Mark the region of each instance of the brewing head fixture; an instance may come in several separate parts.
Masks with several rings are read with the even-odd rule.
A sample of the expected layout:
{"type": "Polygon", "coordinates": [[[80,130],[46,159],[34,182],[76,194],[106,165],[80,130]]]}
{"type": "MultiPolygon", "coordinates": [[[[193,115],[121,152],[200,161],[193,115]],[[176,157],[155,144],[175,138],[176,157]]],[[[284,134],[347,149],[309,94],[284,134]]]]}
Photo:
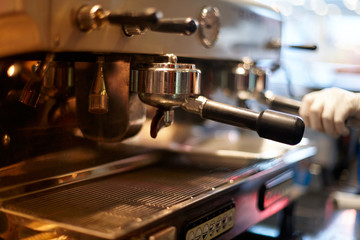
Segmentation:
{"type": "Polygon", "coordinates": [[[169,126],[172,124],[174,116],[173,111],[174,108],[181,107],[189,96],[192,96],[200,94],[200,70],[196,68],[194,64],[177,63],[177,56],[173,54],[166,54],[167,62],[156,63],[138,64],[131,72],[131,91],[138,93],[139,98],[145,103],[158,108],[158,110],[152,121],[150,133],[154,139],[157,135],[158,131],[163,127],[169,126]]]}
{"type": "Polygon", "coordinates": [[[35,72],[28,69],[21,63],[16,63],[10,66],[7,71],[7,75],[10,77],[21,76],[22,79],[26,80],[26,83],[23,89],[19,98],[19,101],[24,104],[32,107],[36,107],[38,103],[41,94],[41,90],[43,85],[43,81],[48,71],[49,67],[52,63],[54,58],[54,54],[50,53],[46,55],[45,59],[35,66],[35,72]]]}
{"type": "Polygon", "coordinates": [[[142,101],[152,106],[167,109],[172,109],[181,106],[189,96],[200,94],[200,76],[201,72],[194,64],[178,63],[176,55],[171,54],[166,55],[168,62],[156,63],[140,64],[131,71],[131,90],[137,93],[142,101]]]}
{"type": "Polygon", "coordinates": [[[97,114],[104,114],[108,112],[108,104],[109,98],[106,89],[104,75],[104,57],[99,57],[97,63],[97,74],[92,84],[89,95],[89,103],[88,110],[90,113],[97,114]]]}

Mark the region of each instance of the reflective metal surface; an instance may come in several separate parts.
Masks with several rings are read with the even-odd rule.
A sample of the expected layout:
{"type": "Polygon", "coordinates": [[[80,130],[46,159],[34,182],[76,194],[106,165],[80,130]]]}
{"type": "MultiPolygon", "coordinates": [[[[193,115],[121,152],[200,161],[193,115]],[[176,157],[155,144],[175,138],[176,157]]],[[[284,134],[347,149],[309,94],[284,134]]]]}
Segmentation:
{"type": "Polygon", "coordinates": [[[265,49],[266,44],[272,40],[280,38],[281,29],[280,14],[273,9],[254,1],[244,1],[238,2],[229,0],[220,2],[211,0],[192,1],[188,0],[184,1],[180,4],[175,0],[168,1],[126,0],[120,4],[110,0],[103,0],[92,3],[99,4],[105,9],[118,13],[140,13],[149,8],[162,12],[164,17],[172,19],[185,18],[200,19],[204,6],[210,6],[219,10],[221,23],[220,31],[223,37],[219,37],[211,48],[205,48],[197,32],[189,36],[149,31],[141,35],[134,35],[130,38],[124,34],[121,26],[107,24],[95,31],[86,34],[78,28],[76,22],[76,13],[82,7],[89,4],[88,0],[74,2],[70,0],[61,1],[35,0],[26,0],[19,4],[6,4],[0,11],[3,16],[0,20],[1,29],[7,33],[14,33],[3,35],[0,44],[0,56],[3,57],[18,54],[37,52],[87,52],[110,53],[143,54],[154,54],[161,55],[165,53],[173,53],[179,56],[195,58],[212,59],[225,59],[240,61],[244,56],[248,56],[255,60],[260,59],[268,59],[279,60],[279,49],[265,49]],[[33,4],[42,8],[42,12],[48,14],[40,14],[37,8],[31,7],[33,4]],[[256,34],[252,33],[256,28],[256,34]]]}
{"type": "Polygon", "coordinates": [[[294,136],[291,131],[278,131],[289,126],[287,120],[270,126],[264,123],[274,123],[273,119],[284,120],[276,114],[259,113],[245,109],[236,108],[238,101],[234,89],[232,69],[248,57],[255,62],[265,59],[275,64],[280,62],[280,49],[267,47],[268,43],[281,37],[281,19],[278,11],[251,0],[242,1],[224,0],[169,0],[123,0],[75,1],[35,0],[9,1],[5,0],[0,10],[0,154],[0,238],[13,240],[48,239],[70,240],[123,239],[176,240],[201,235],[199,231],[206,231],[208,223],[223,230],[217,232],[217,239],[231,239],[258,222],[278,212],[304,192],[303,181],[295,173],[306,173],[309,159],[317,152],[307,141],[295,146],[287,146],[253,136],[246,130],[204,120],[199,117],[212,119],[243,128],[273,130],[281,137],[294,136]],[[271,183],[266,192],[279,194],[268,203],[259,207],[265,200],[264,186],[271,183]],[[156,140],[148,138],[149,127],[152,136],[156,136],[160,129],[173,123],[173,127],[162,131],[156,140]],[[241,117],[243,113],[250,117],[244,122],[241,117]],[[152,125],[148,123],[153,114],[152,125]],[[265,128],[256,128],[258,123],[265,128]],[[285,180],[277,176],[288,176],[285,180]]]}
{"type": "Polygon", "coordinates": [[[200,37],[202,42],[205,47],[212,47],[215,43],[218,38],[221,26],[220,19],[220,13],[218,8],[209,6],[204,8],[201,12],[200,23],[200,29],[199,27],[200,37]]]}
{"type": "MultiPolygon", "coordinates": [[[[75,171],[56,171],[54,170],[56,163],[50,163],[44,159],[34,159],[28,160],[34,164],[43,164],[41,171],[46,172],[34,177],[33,170],[31,166],[24,165],[20,166],[24,169],[23,173],[18,172],[16,177],[14,177],[14,173],[15,169],[11,168],[2,168],[2,174],[3,182],[0,189],[0,203],[8,199],[16,198],[22,196],[32,194],[46,189],[50,189],[91,179],[132,170],[151,165],[159,161],[159,153],[143,154],[131,157],[122,157],[120,161],[112,161],[108,163],[92,166],[83,159],[79,158],[87,149],[73,149],[72,151],[68,151],[66,154],[72,155],[72,159],[82,162],[82,166],[91,166],[88,168],[82,168],[78,166],[74,166],[73,169],[78,169],[75,171]]],[[[98,157],[95,151],[93,152],[88,151],[88,156],[83,156],[94,161],[98,157]]],[[[61,153],[56,154],[60,157],[61,153]]],[[[66,160],[62,160],[63,163],[66,160]]]]}
{"type": "Polygon", "coordinates": [[[204,166],[215,167],[220,165],[224,167],[235,168],[241,168],[272,159],[280,158],[289,153],[290,155],[294,151],[298,151],[301,156],[301,150],[312,152],[312,154],[316,154],[316,148],[309,146],[309,139],[303,139],[297,146],[292,146],[265,139],[259,139],[257,135],[249,131],[224,130],[216,132],[216,128],[200,129],[195,126],[193,127],[190,126],[186,127],[175,124],[167,130],[167,135],[159,135],[157,139],[153,139],[148,136],[149,127],[146,123],[144,127],[135,138],[125,140],[124,143],[133,146],[143,146],[179,153],[184,155],[194,164],[198,166],[204,166]],[[169,139],[174,140],[169,145],[169,139]]]}
{"type": "MultiPolygon", "coordinates": [[[[74,180],[60,181],[66,180],[67,176],[58,176],[53,179],[58,180],[59,186],[46,186],[42,189],[38,189],[37,194],[20,194],[2,202],[1,210],[11,216],[15,224],[26,222],[27,227],[38,226],[32,230],[39,230],[39,225],[48,230],[53,230],[61,234],[66,234],[70,237],[80,233],[89,236],[110,239],[116,239],[151,223],[165,218],[195,203],[233,188],[242,184],[251,178],[256,178],[262,175],[262,170],[274,165],[274,170],[292,162],[294,163],[313,154],[313,149],[308,148],[307,151],[290,153],[280,158],[273,158],[248,168],[223,169],[199,168],[170,156],[174,160],[162,159],[163,163],[140,169],[120,174],[114,174],[122,171],[127,164],[123,162],[109,164],[80,172],[75,172],[67,177],[75,176],[74,180]],[[76,175],[83,176],[76,180],[76,175]]],[[[142,162],[140,158],[129,158],[130,163],[142,162]]]]}
{"type": "Polygon", "coordinates": [[[193,64],[186,64],[166,62],[162,63],[154,63],[147,66],[136,67],[132,71],[131,84],[131,91],[138,93],[141,100],[153,106],[167,108],[169,109],[183,104],[189,96],[195,95],[200,93],[200,70],[193,64]]]}

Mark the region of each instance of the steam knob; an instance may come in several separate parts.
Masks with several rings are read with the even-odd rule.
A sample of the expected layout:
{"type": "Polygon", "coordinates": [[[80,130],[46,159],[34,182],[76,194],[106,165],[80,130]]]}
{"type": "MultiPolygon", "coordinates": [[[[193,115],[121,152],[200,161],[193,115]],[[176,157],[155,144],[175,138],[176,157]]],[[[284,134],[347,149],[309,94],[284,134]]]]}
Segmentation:
{"type": "Polygon", "coordinates": [[[195,33],[198,27],[198,22],[194,19],[190,18],[187,18],[183,19],[161,19],[158,23],[158,24],[151,27],[151,31],[155,31],[167,33],[172,33],[188,35],[195,33]]]}
{"type": "Polygon", "coordinates": [[[160,19],[158,23],[156,25],[152,25],[148,27],[139,25],[138,26],[134,25],[126,25],[122,28],[127,36],[138,35],[143,34],[146,30],[150,29],[151,31],[167,33],[172,33],[176,34],[189,35],[195,33],[198,27],[198,23],[195,19],[189,18],[182,18],[178,19],[160,19]]]}
{"type": "Polygon", "coordinates": [[[269,49],[279,49],[283,47],[295,49],[304,50],[308,50],[313,51],[317,50],[317,45],[312,44],[298,45],[284,45],[281,41],[280,39],[274,39],[276,40],[272,40],[267,43],[266,43],[265,47],[269,49]]]}
{"type": "Polygon", "coordinates": [[[119,25],[122,25],[125,33],[128,36],[141,34],[147,30],[168,33],[175,33],[179,34],[190,35],[197,31],[198,22],[191,18],[169,19],[162,19],[162,12],[156,10],[152,8],[145,9],[145,12],[136,14],[126,12],[124,13],[113,13],[107,10],[104,10],[101,5],[96,5],[92,6],[86,5],[79,9],[75,19],[79,30],[87,32],[98,29],[107,23],[119,25]]]}
{"type": "Polygon", "coordinates": [[[162,18],[162,13],[151,8],[145,10],[145,12],[137,14],[127,13],[117,14],[103,9],[101,5],[96,5],[92,6],[86,5],[79,9],[76,18],[76,22],[78,27],[81,31],[88,32],[97,29],[101,27],[106,23],[121,25],[135,25],[148,27],[149,26],[156,25],[160,18],[162,18]]]}

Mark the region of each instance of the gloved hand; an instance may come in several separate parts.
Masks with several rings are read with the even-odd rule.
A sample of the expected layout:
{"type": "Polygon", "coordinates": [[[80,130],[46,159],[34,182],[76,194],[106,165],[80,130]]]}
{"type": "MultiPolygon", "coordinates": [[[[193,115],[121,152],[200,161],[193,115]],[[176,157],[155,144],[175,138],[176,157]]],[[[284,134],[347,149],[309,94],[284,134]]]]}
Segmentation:
{"type": "Polygon", "coordinates": [[[333,136],[345,135],[349,135],[349,129],[346,127],[345,122],[349,117],[354,117],[360,120],[360,94],[337,88],[328,88],[320,91],[309,93],[303,97],[301,106],[298,112],[304,121],[306,126],[321,132],[324,132],[333,136]]]}

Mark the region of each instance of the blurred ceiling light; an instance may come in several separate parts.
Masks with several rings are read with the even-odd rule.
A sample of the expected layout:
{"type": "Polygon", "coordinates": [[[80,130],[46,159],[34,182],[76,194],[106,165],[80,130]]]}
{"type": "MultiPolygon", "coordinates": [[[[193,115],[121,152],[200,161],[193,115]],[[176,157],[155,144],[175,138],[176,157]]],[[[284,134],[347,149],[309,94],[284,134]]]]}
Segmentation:
{"type": "Polygon", "coordinates": [[[355,10],[355,11],[359,16],[360,14],[360,3],[358,4],[357,5],[357,6],[355,10]]]}
{"type": "Polygon", "coordinates": [[[342,14],[342,12],[338,5],[334,4],[329,4],[327,5],[328,11],[327,15],[330,16],[341,16],[342,14]]]}
{"type": "Polygon", "coordinates": [[[306,0],[291,0],[291,4],[292,4],[296,6],[303,6],[304,5],[306,0]]]}
{"type": "Polygon", "coordinates": [[[343,0],[343,2],[346,8],[348,8],[348,9],[353,11],[357,9],[358,1],[359,0],[343,0]]]}
{"type": "Polygon", "coordinates": [[[317,15],[324,16],[327,14],[328,10],[328,6],[325,2],[324,0],[311,0],[311,7],[312,9],[317,15]]]}

